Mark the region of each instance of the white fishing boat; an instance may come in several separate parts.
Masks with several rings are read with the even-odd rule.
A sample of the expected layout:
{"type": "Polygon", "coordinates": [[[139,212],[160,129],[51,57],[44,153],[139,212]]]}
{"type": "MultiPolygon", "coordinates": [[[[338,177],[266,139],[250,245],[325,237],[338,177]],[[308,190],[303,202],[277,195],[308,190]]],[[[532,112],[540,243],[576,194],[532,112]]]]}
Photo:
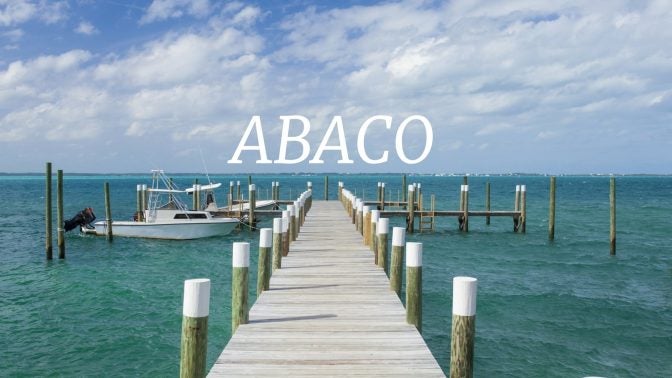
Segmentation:
{"type": "MultiPolygon", "coordinates": [[[[172,186],[162,170],[154,170],[152,172],[153,180],[152,187],[146,190],[149,194],[148,203],[148,208],[142,212],[142,217],[136,216],[134,220],[126,221],[112,221],[112,231],[114,236],[183,240],[203,238],[228,234],[238,225],[239,221],[234,218],[213,217],[209,211],[191,210],[179,199],[179,195],[188,192],[184,190],[179,190],[172,186]]],[[[106,235],[107,221],[100,221],[95,223],[93,229],[82,228],[83,232],[91,234],[106,235]]]]}

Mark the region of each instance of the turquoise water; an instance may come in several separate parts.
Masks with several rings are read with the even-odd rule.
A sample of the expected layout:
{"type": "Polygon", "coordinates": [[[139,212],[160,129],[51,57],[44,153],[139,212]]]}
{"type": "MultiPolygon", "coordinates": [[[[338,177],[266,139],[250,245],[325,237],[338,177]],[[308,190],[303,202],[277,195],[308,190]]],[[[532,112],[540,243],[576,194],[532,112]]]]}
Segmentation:
{"type": "MultiPolygon", "coordinates": [[[[424,312],[423,335],[433,353],[445,370],[449,364],[452,276],[469,275],[479,279],[475,375],[483,377],[581,377],[587,375],[614,377],[665,377],[672,371],[672,177],[618,177],[618,255],[609,257],[608,177],[558,177],[556,241],[547,242],[548,177],[470,177],[470,209],[483,209],[485,181],[491,181],[493,210],[511,210],[515,184],[527,184],[528,233],[514,235],[510,218],[493,218],[489,227],[482,218],[471,218],[469,234],[458,233],[456,218],[439,218],[436,233],[407,236],[424,244],[424,312]]],[[[0,211],[0,243],[3,252],[0,267],[0,376],[174,376],[178,373],[183,280],[205,276],[212,279],[208,356],[210,366],[230,337],[230,251],[233,241],[250,241],[255,252],[257,236],[247,230],[222,237],[183,242],[117,238],[111,244],[100,238],[66,234],[67,260],[44,261],[44,178],[40,176],[0,176],[4,207],[0,211]]],[[[98,219],[103,219],[103,182],[110,181],[114,219],[129,218],[135,207],[135,184],[148,182],[146,176],[65,176],[65,218],[90,205],[96,209],[98,219]]],[[[424,194],[436,193],[438,209],[457,209],[461,177],[409,176],[408,180],[422,183],[424,194]]],[[[371,176],[330,176],[331,198],[336,198],[336,182],[342,180],[352,190],[373,198],[377,181],[387,181],[388,198],[396,199],[401,182],[399,175],[371,176]]],[[[311,179],[317,200],[323,196],[323,176],[281,176],[261,175],[253,177],[263,198],[272,181],[281,181],[282,198],[295,197],[311,179]]],[[[230,180],[248,181],[246,176],[212,176],[227,185],[230,180]]],[[[256,271],[251,269],[250,297],[255,300],[256,271]]],[[[192,182],[192,176],[176,176],[176,181],[184,187],[192,182]]],[[[256,266],[256,253],[252,253],[251,266],[256,266]]],[[[218,194],[223,203],[227,189],[218,194]]],[[[391,225],[401,225],[402,219],[395,219],[391,225]]]]}

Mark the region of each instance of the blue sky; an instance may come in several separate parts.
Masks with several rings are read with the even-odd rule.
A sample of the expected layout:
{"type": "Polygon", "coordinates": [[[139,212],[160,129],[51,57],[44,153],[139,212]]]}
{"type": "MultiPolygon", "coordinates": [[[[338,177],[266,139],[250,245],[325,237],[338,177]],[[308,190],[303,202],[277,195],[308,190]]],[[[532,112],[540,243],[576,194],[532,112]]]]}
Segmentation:
{"type": "MultiPolygon", "coordinates": [[[[477,1],[345,1],[231,2],[172,0],[138,1],[112,0],[0,0],[0,172],[41,172],[47,160],[68,172],[146,172],[157,167],[173,172],[202,172],[201,153],[210,172],[456,172],[489,173],[527,172],[550,173],[672,173],[672,3],[668,1],[477,1]],[[228,164],[251,118],[260,115],[269,158],[277,159],[284,115],[304,115],[310,122],[310,154],[304,163],[292,165],[256,164],[258,153],[249,150],[241,155],[244,164],[228,164]],[[416,114],[425,116],[432,124],[434,142],[428,158],[416,165],[406,165],[396,157],[395,132],[404,118],[416,114]],[[324,164],[308,164],[334,116],[342,117],[351,164],[336,164],[341,154],[330,150],[323,154],[324,164]],[[367,155],[378,157],[387,149],[390,160],[380,165],[365,164],[358,154],[357,141],[360,125],[375,114],[392,116],[391,130],[374,123],[366,134],[367,155]]],[[[408,156],[419,156],[426,140],[423,127],[410,125],[404,133],[404,149],[408,156]]],[[[300,156],[300,145],[289,143],[289,155],[300,156]]],[[[299,133],[297,124],[289,132],[299,133]]]]}

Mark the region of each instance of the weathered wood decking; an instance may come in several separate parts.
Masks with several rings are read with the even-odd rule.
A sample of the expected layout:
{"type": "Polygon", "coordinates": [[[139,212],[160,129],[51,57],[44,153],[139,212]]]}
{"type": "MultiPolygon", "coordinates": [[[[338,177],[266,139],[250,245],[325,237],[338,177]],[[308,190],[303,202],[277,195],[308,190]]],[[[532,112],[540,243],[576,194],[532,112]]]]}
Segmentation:
{"type": "Polygon", "coordinates": [[[282,259],[282,269],[273,272],[270,291],[261,294],[251,309],[249,324],[240,326],[210,371],[208,377],[229,376],[327,376],[444,377],[442,371],[415,327],[406,323],[403,305],[394,292],[389,290],[389,282],[384,272],[374,264],[373,255],[363,244],[361,235],[357,233],[338,201],[315,201],[298,238],[291,246],[289,256],[282,259]]]}

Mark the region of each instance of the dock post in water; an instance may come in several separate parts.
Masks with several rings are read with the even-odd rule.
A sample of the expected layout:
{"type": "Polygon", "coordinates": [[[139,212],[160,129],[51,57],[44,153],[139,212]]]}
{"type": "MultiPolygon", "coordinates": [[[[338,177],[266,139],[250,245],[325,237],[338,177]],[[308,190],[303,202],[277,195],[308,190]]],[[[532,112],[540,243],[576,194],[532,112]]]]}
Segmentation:
{"type": "MultiPolygon", "coordinates": [[[[491,205],[490,194],[491,190],[490,185],[490,181],[486,182],[486,191],[485,210],[489,213],[491,210],[491,205]]],[[[490,225],[490,214],[486,215],[486,225],[490,225]]]]}
{"type": "Polygon", "coordinates": [[[111,207],[110,195],[109,182],[105,182],[104,187],[105,208],[106,216],[106,237],[109,242],[113,240],[112,220],[111,207]]]}
{"type": "Polygon", "coordinates": [[[408,324],[414,324],[419,333],[422,333],[422,243],[412,242],[406,242],[406,319],[408,324]]]}
{"type": "Polygon", "coordinates": [[[408,203],[407,230],[411,235],[414,231],[414,217],[415,212],[414,208],[415,200],[415,187],[412,185],[408,185],[408,203]]]}
{"type": "Polygon", "coordinates": [[[272,249],[273,255],[272,266],[272,270],[281,269],[282,264],[283,236],[283,218],[273,218],[273,232],[272,249]]]}
{"type": "Polygon", "coordinates": [[[389,218],[379,218],[377,226],[377,253],[378,257],[377,261],[377,265],[384,270],[387,275],[388,271],[388,240],[389,218]]]}
{"type": "Polygon", "coordinates": [[[469,232],[469,219],[468,208],[469,200],[468,202],[469,196],[469,185],[466,184],[461,186],[462,210],[463,213],[461,219],[460,229],[465,232],[469,232]]]}
{"type": "Polygon", "coordinates": [[[384,181],[381,185],[381,210],[385,210],[385,184],[384,181]]]}
{"type": "Polygon", "coordinates": [[[183,316],[181,338],[180,369],[180,378],[198,378],[203,377],[207,374],[206,365],[208,324],[210,292],[210,279],[193,279],[184,281],[183,316]]]}
{"type": "Polygon", "coordinates": [[[402,285],[402,268],[404,259],[405,239],[405,228],[401,227],[393,227],[392,246],[392,250],[390,270],[390,287],[400,298],[402,285]]]}
{"type": "Polygon", "coordinates": [[[236,192],[237,190],[236,199],[237,201],[241,201],[241,185],[239,180],[237,180],[236,183],[236,192]]]}
{"type": "Polygon", "coordinates": [[[233,210],[234,190],[234,182],[232,181],[230,181],[229,189],[228,204],[228,210],[231,211],[233,210]]]}
{"type": "Polygon", "coordinates": [[[616,255],[616,187],[615,178],[611,176],[610,181],[610,196],[609,194],[610,202],[610,255],[616,255]]]}
{"type": "Polygon", "coordinates": [[[262,228],[260,232],[258,266],[257,285],[257,297],[264,291],[269,290],[270,286],[271,270],[272,269],[271,252],[273,237],[273,230],[270,228],[262,228]]]}
{"type": "Polygon", "coordinates": [[[294,205],[292,204],[293,205],[288,205],[287,208],[289,211],[289,232],[290,242],[291,242],[295,241],[297,237],[296,228],[296,209],[294,205]]]}
{"type": "MultiPolygon", "coordinates": [[[[514,207],[514,211],[519,213],[520,209],[520,195],[521,185],[516,185],[515,190],[514,207]]],[[[520,223],[520,215],[514,215],[513,221],[514,223],[514,232],[518,232],[519,231],[520,223]]]]}
{"type": "Polygon", "coordinates": [[[450,378],[471,378],[473,375],[473,365],[474,351],[476,308],[477,286],[477,279],[470,277],[454,277],[453,282],[452,330],[451,343],[450,378]]]}
{"type": "Polygon", "coordinates": [[[520,193],[521,197],[520,204],[521,218],[520,222],[521,232],[524,233],[526,232],[526,185],[521,185],[521,191],[520,193]]]}
{"type": "Polygon", "coordinates": [[[248,219],[251,231],[256,229],[255,209],[256,205],[256,185],[254,184],[250,184],[249,187],[249,200],[248,219]]]}
{"type": "Polygon", "coordinates": [[[57,244],[59,252],[59,259],[65,259],[65,241],[63,211],[63,170],[57,170],[57,244]]]}
{"type": "Polygon", "coordinates": [[[325,201],[328,201],[329,199],[329,197],[328,192],[329,194],[328,187],[328,183],[329,181],[328,176],[325,176],[324,179],[324,193],[325,201]]]}
{"type": "Polygon", "coordinates": [[[283,239],[282,256],[284,257],[288,256],[291,236],[289,232],[290,216],[290,210],[286,210],[282,212],[282,234],[283,232],[282,241],[283,239]]]}
{"type": "Polygon", "coordinates": [[[376,238],[377,232],[377,224],[380,217],[380,210],[371,210],[370,240],[370,244],[369,246],[375,257],[375,261],[377,265],[377,236],[376,238]]]}
{"type": "Polygon", "coordinates": [[[363,206],[363,242],[366,247],[370,244],[369,238],[370,240],[371,234],[370,236],[371,226],[370,227],[371,219],[371,210],[370,206],[363,206]]]}
{"type": "Polygon", "coordinates": [[[232,261],[233,265],[232,280],[232,333],[235,333],[239,325],[248,323],[249,317],[248,295],[249,257],[249,243],[243,242],[234,242],[233,245],[232,261]]]}
{"type": "Polygon", "coordinates": [[[363,237],[363,207],[364,202],[363,200],[358,203],[357,210],[357,220],[358,230],[363,237]]]}
{"type": "Polygon", "coordinates": [[[553,241],[555,232],[555,219],[556,197],[556,177],[552,176],[550,179],[549,200],[549,215],[548,234],[549,240],[553,241]]]}
{"type": "Polygon", "coordinates": [[[143,194],[142,193],[142,185],[137,183],[136,188],[136,217],[137,221],[142,221],[143,219],[144,213],[142,207],[143,200],[142,199],[143,194]]]}
{"type": "Polygon", "coordinates": [[[402,176],[402,191],[401,189],[402,195],[402,201],[405,202],[407,201],[407,187],[408,189],[407,183],[406,176],[404,173],[402,176]]]}
{"type": "Polygon", "coordinates": [[[53,221],[52,220],[52,163],[47,161],[46,165],[45,180],[46,184],[45,189],[45,227],[46,225],[45,234],[45,245],[46,259],[50,261],[53,257],[52,225],[53,221]]]}

